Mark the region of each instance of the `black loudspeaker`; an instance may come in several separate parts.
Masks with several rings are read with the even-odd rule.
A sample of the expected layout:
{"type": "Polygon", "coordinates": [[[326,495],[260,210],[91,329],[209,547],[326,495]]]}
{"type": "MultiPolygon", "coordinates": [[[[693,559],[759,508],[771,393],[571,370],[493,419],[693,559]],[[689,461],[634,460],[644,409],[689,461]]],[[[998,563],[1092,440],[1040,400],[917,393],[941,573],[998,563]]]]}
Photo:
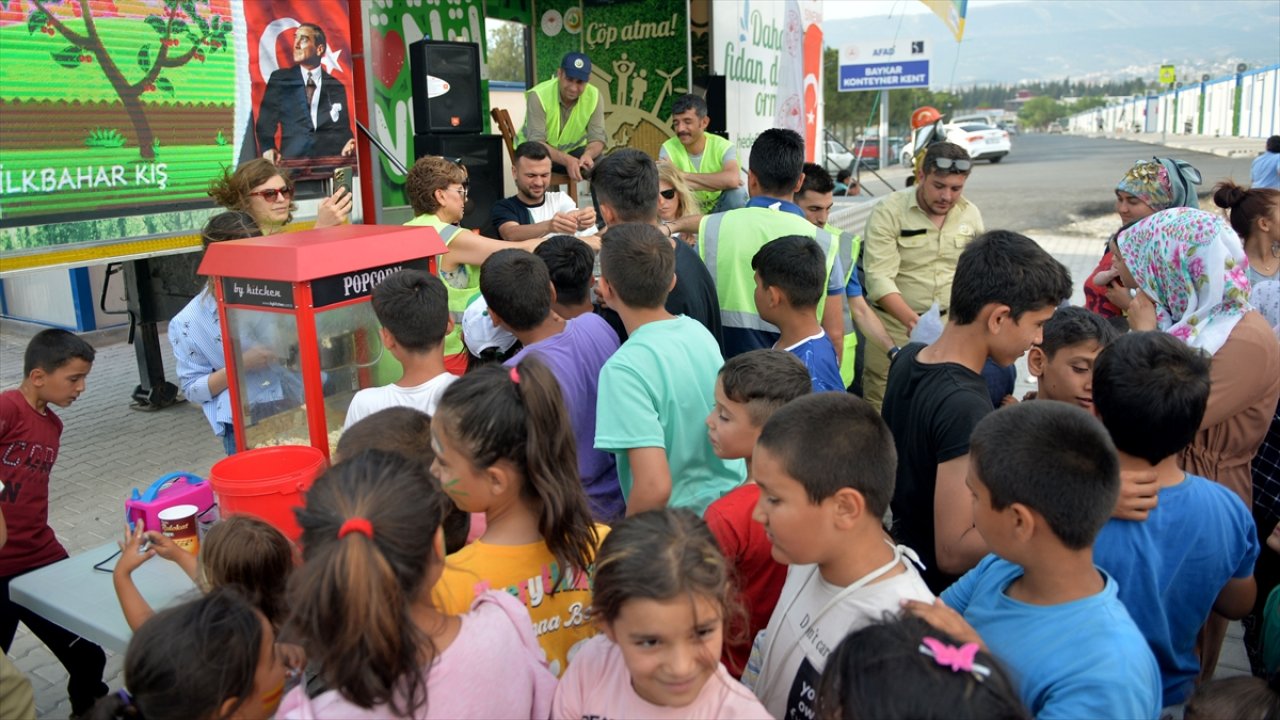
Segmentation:
{"type": "Polygon", "coordinates": [[[710,120],[706,131],[727,138],[726,78],[724,75],[710,75],[705,78],[706,93],[704,98],[708,106],[708,116],[710,120]]]}
{"type": "Polygon", "coordinates": [[[503,174],[506,170],[503,160],[503,141],[501,135],[447,135],[419,133],[414,135],[414,157],[437,156],[460,160],[468,173],[469,189],[465,214],[459,226],[467,229],[482,230],[488,225],[492,206],[503,197],[503,174]]]}
{"type": "Polygon", "coordinates": [[[479,46],[474,43],[444,42],[424,39],[410,44],[409,49],[411,68],[414,128],[416,133],[478,133],[483,131],[483,121],[480,88],[480,61],[479,46]]]}

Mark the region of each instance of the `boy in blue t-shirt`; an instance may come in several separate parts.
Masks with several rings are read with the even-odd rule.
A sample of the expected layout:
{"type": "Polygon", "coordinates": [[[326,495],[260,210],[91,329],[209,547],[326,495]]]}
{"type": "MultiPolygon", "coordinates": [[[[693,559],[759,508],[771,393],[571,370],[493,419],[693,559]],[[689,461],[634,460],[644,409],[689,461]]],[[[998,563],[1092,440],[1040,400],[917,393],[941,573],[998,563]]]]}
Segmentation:
{"type": "Polygon", "coordinates": [[[967,484],[973,497],[975,527],[993,552],[942,594],[940,604],[907,603],[908,609],[961,640],[985,643],[990,652],[1005,661],[1014,676],[1022,700],[1036,718],[1158,718],[1161,708],[1160,675],[1156,661],[1118,596],[1117,581],[1094,565],[1092,542],[1115,508],[1120,486],[1117,452],[1100,424],[1084,411],[1058,402],[1030,402],[999,409],[979,422],[972,433],[967,484]]]}
{"type": "Polygon", "coordinates": [[[836,351],[817,318],[817,305],[824,299],[828,274],[825,255],[815,240],[804,236],[794,235],[777,238],[764,245],[752,258],[752,268],[755,272],[754,299],[760,318],[778,327],[782,335],[774,347],[791,352],[801,359],[809,371],[814,392],[832,391],[845,392],[836,351]]]}
{"type": "Polygon", "coordinates": [[[1165,707],[1186,703],[1201,667],[1196,651],[1197,633],[1212,611],[1231,619],[1240,619],[1250,612],[1257,590],[1252,571],[1260,550],[1253,517],[1233,491],[1202,477],[1184,473],[1178,466],[1178,453],[1191,442],[1201,425],[1210,389],[1210,359],[1161,331],[1127,334],[1102,351],[1095,366],[1093,391],[1097,412],[1116,445],[1122,470],[1155,470],[1159,491],[1158,502],[1144,522],[1111,519],[1095,541],[1095,562],[1120,583],[1119,596],[1147,640],[1160,666],[1165,707]]]}
{"type": "Polygon", "coordinates": [[[745,476],[743,460],[724,460],[716,456],[706,435],[704,421],[712,409],[716,376],[724,362],[716,339],[700,322],[683,315],[671,315],[664,306],[675,281],[675,249],[669,240],[655,226],[632,223],[610,227],[602,242],[598,291],[601,299],[619,314],[630,338],[603,364],[599,379],[594,447],[616,455],[618,480],[626,503],[626,516],[669,506],[690,508],[701,515],[711,502],[740,484],[745,476]]]}

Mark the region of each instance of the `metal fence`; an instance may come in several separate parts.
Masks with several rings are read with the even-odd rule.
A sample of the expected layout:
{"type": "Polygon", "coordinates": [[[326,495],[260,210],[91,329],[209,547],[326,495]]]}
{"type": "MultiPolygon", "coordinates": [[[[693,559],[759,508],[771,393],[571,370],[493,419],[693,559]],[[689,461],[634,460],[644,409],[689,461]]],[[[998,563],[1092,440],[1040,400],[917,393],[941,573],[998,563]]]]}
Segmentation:
{"type": "Polygon", "coordinates": [[[1072,132],[1134,132],[1265,138],[1280,133],[1280,65],[1267,67],[1181,85],[1161,93],[1136,97],[1070,116],[1063,121],[1072,132]]]}

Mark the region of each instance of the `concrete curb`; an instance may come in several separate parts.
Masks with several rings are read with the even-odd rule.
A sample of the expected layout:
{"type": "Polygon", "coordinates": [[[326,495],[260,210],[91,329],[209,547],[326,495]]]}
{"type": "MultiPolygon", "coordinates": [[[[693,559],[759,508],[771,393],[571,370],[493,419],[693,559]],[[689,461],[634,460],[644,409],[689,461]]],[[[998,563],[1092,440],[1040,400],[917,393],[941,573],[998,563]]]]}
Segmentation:
{"type": "MultiPolygon", "coordinates": [[[[96,348],[126,342],[129,337],[129,324],[125,324],[76,334],[96,348]]],[[[51,327],[42,324],[7,318],[1,318],[0,323],[0,334],[15,339],[25,346],[26,342],[36,334],[51,327]]],[[[167,333],[167,320],[159,325],[159,332],[163,334],[167,333]]]]}
{"type": "Polygon", "coordinates": [[[1088,133],[1082,137],[1133,141],[1176,149],[1206,153],[1229,158],[1252,158],[1262,154],[1265,141],[1255,138],[1218,137],[1191,135],[1169,135],[1164,138],[1158,133],[1119,134],[1113,133],[1088,133]]]}

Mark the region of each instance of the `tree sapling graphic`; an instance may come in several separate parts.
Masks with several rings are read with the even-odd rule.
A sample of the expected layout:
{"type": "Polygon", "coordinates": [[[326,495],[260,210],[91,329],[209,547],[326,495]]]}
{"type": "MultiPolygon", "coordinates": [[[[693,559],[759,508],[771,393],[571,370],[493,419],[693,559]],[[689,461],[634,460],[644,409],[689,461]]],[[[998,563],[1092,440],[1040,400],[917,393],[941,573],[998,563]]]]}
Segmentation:
{"type": "Polygon", "coordinates": [[[54,62],[72,72],[90,63],[98,66],[120,99],[135,129],[142,160],[155,160],[158,145],[141,100],[145,93],[160,92],[170,96],[174,95],[174,85],[162,72],[180,67],[192,61],[205,62],[206,54],[225,49],[232,26],[230,20],[210,11],[211,0],[164,0],[164,13],[149,15],[144,21],[157,34],[156,43],[144,42],[137,51],[135,61],[144,74],[134,82],[130,82],[105,46],[94,18],[90,0],[70,0],[78,5],[77,13],[85,26],[83,33],[69,26],[65,20],[52,13],[50,7],[63,4],[64,0],[30,0],[32,9],[27,19],[29,36],[38,31],[51,37],[61,36],[70,45],[50,52],[54,62]]]}

